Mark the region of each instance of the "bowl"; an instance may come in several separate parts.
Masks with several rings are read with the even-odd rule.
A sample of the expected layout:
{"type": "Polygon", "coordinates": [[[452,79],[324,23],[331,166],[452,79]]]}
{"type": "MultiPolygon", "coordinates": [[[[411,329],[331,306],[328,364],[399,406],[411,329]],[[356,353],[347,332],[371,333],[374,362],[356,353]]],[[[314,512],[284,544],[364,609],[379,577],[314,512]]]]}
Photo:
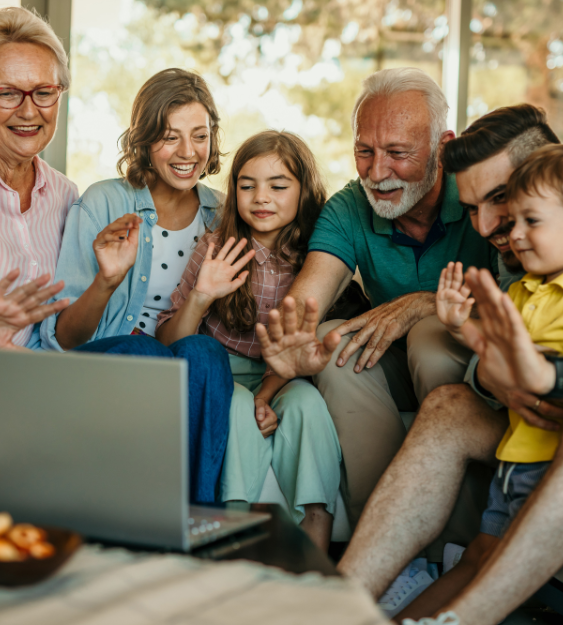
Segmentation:
{"type": "Polygon", "coordinates": [[[26,560],[14,562],[0,562],[0,586],[7,587],[15,587],[31,585],[44,580],[56,572],[74,553],[80,546],[82,541],[79,535],[71,531],[58,528],[45,527],[41,528],[47,533],[47,540],[55,547],[55,554],[49,558],[37,559],[30,557],[26,560]]]}

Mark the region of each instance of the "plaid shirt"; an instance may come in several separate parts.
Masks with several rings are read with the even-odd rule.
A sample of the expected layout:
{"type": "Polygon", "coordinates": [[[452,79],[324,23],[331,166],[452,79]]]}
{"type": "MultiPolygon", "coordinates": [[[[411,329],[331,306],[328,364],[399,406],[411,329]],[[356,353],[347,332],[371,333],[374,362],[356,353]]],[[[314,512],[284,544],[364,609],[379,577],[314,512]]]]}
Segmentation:
{"type": "MultiPolygon", "coordinates": [[[[294,280],[293,267],[286,261],[275,257],[270,250],[261,245],[253,237],[252,244],[256,254],[253,260],[254,266],[252,281],[252,291],[256,299],[258,311],[258,321],[267,326],[268,320],[268,313],[279,305],[288,292],[294,280]]],[[[256,359],[261,359],[261,349],[255,330],[243,333],[236,330],[228,330],[217,316],[206,311],[198,329],[198,333],[210,336],[218,340],[230,353],[256,359]]],[[[172,308],[159,314],[157,328],[173,316],[187,298],[196,283],[199,272],[210,243],[215,243],[214,257],[221,248],[218,244],[219,236],[215,233],[208,233],[202,237],[195,249],[182,276],[181,282],[171,295],[172,308]]],[[[268,368],[267,375],[272,375],[272,371],[268,368]]]]}

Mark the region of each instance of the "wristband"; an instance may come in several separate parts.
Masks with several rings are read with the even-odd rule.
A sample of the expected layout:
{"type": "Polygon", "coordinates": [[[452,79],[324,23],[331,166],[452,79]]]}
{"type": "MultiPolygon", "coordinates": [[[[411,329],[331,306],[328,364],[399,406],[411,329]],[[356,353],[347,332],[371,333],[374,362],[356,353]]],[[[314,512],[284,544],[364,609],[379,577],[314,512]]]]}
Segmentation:
{"type": "Polygon", "coordinates": [[[558,355],[544,354],[544,357],[555,366],[556,374],[556,379],[554,388],[548,393],[542,396],[542,398],[549,398],[558,399],[563,398],[563,355],[558,355]]]}

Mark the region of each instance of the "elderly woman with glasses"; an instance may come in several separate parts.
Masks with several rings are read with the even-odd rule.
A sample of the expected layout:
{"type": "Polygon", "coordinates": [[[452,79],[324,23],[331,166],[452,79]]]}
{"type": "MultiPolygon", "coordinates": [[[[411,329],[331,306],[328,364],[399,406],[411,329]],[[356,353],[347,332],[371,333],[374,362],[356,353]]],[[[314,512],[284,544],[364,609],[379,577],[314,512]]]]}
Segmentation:
{"type": "MultiPolygon", "coordinates": [[[[10,288],[33,283],[44,274],[54,275],[60,249],[65,220],[70,207],[78,195],[76,186],[63,175],[49,166],[38,155],[52,140],[56,127],[61,95],[69,86],[68,60],[62,44],[49,26],[33,13],[23,8],[13,7],[0,10],[0,186],[0,277],[18,271],[16,280],[10,283],[10,288]]],[[[39,324],[20,329],[11,339],[14,345],[38,349],[40,345],[39,324]]]]}

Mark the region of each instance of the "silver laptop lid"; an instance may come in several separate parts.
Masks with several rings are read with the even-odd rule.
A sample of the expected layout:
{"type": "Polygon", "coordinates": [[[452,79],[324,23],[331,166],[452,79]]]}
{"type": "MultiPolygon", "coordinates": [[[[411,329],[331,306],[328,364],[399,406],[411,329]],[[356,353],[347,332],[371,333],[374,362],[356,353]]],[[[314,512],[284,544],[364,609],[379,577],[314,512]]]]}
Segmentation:
{"type": "Polygon", "coordinates": [[[187,363],[180,359],[138,358],[75,353],[68,354],[0,352],[0,508],[8,511],[19,521],[66,527],[95,538],[187,550],[188,484],[187,444],[187,363]]]}

